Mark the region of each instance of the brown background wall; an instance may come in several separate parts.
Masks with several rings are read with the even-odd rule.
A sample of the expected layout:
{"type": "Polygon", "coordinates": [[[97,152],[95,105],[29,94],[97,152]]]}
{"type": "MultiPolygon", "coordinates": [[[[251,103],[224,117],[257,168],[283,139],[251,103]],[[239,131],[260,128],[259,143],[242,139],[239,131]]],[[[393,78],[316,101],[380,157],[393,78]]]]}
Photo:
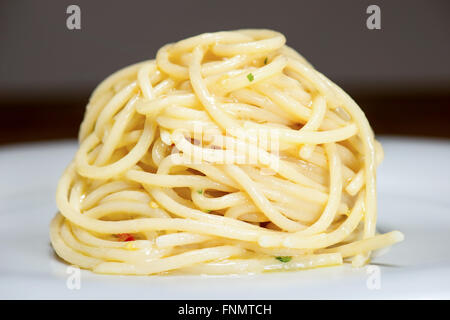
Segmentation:
{"type": "Polygon", "coordinates": [[[377,133],[450,137],[450,66],[448,60],[450,56],[450,21],[448,17],[450,1],[442,0],[379,1],[349,0],[290,1],[240,0],[215,1],[211,0],[153,1],[11,1],[0,2],[0,143],[75,137],[89,95],[95,85],[112,72],[134,62],[154,57],[157,49],[166,43],[204,32],[242,28],[271,28],[285,33],[289,44],[300,52],[318,68],[350,93],[363,108],[377,133]],[[71,4],[78,4],[81,8],[82,30],[71,31],[66,28],[66,7],[71,4]],[[366,7],[375,3],[381,7],[381,30],[370,31],[366,27],[366,7]]]}

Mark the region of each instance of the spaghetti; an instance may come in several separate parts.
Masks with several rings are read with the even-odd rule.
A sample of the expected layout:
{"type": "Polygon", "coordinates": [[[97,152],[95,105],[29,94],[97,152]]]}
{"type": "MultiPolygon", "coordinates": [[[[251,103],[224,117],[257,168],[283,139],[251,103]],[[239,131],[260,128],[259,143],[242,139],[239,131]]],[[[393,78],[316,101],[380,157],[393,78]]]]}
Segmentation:
{"type": "Polygon", "coordinates": [[[123,274],[193,273],[218,274],[247,273],[338,265],[350,260],[356,266],[362,266],[369,260],[371,251],[402,241],[403,235],[398,231],[376,234],[376,167],[383,158],[382,147],[375,139],[367,119],[356,103],[341,89],[316,70],[294,50],[285,45],[285,36],[271,30],[241,30],[204,34],[161,47],[155,59],[132,65],[113,74],[101,83],[92,94],[79,133],[79,150],[59,181],[56,198],[59,211],[50,226],[51,242],[57,254],[66,261],[98,273],[123,274]]]}

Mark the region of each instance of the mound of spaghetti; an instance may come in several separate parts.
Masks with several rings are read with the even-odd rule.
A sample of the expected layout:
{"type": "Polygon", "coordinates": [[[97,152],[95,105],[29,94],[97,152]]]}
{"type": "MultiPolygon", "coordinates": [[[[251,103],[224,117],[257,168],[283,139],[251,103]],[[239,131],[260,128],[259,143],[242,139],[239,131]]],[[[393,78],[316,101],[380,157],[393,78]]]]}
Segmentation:
{"type": "Polygon", "coordinates": [[[215,274],[252,273],[273,270],[288,270],[341,264],[347,260],[360,267],[369,261],[371,252],[402,240],[404,236],[398,231],[382,234],[376,233],[376,169],[384,154],[363,112],[347,94],[315,69],[297,52],[285,45],[283,34],[268,30],[240,30],[204,34],[161,47],[155,59],[132,65],[115,73],[101,83],[91,96],[79,134],[80,148],[60,180],[57,190],[57,204],[60,211],[52,221],[50,233],[52,245],[58,255],[69,263],[100,273],[119,274],[139,274],[180,273],[215,274]]]}

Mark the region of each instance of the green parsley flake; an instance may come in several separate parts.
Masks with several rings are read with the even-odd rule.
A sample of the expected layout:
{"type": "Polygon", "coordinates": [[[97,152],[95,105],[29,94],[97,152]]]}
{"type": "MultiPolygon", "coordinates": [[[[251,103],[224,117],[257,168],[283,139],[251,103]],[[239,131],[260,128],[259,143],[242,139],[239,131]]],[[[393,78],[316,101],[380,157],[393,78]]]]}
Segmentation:
{"type": "Polygon", "coordinates": [[[198,195],[199,194],[203,194],[203,190],[197,190],[198,195]]]}
{"type": "Polygon", "coordinates": [[[251,83],[254,79],[254,77],[252,73],[249,73],[247,76],[248,79],[251,83]]]}
{"type": "Polygon", "coordinates": [[[290,256],[277,256],[279,257],[274,257],[278,260],[284,263],[286,263],[290,261],[291,261],[292,257],[290,256]]]}
{"type": "Polygon", "coordinates": [[[268,60],[267,56],[264,61],[264,65],[266,65],[268,61],[268,60]]]}

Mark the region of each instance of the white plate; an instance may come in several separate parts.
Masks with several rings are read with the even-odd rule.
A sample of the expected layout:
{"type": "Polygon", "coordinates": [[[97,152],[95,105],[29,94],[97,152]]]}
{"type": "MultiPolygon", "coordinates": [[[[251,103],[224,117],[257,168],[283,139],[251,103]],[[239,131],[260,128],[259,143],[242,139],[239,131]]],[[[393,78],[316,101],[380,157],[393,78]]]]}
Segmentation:
{"type": "Polygon", "coordinates": [[[49,243],[48,226],[56,211],[54,196],[58,178],[75,153],[76,145],[74,141],[18,145],[0,148],[0,299],[116,299],[329,299],[450,298],[450,146],[450,141],[383,138],[382,142],[385,149],[386,157],[378,173],[379,195],[379,227],[380,231],[401,230],[405,235],[405,241],[395,246],[386,254],[373,260],[372,268],[353,269],[348,265],[303,271],[232,277],[178,276],[152,276],[146,277],[97,275],[87,271],[81,271],[81,289],[69,289],[66,284],[68,277],[66,264],[55,257],[49,243]]]}

